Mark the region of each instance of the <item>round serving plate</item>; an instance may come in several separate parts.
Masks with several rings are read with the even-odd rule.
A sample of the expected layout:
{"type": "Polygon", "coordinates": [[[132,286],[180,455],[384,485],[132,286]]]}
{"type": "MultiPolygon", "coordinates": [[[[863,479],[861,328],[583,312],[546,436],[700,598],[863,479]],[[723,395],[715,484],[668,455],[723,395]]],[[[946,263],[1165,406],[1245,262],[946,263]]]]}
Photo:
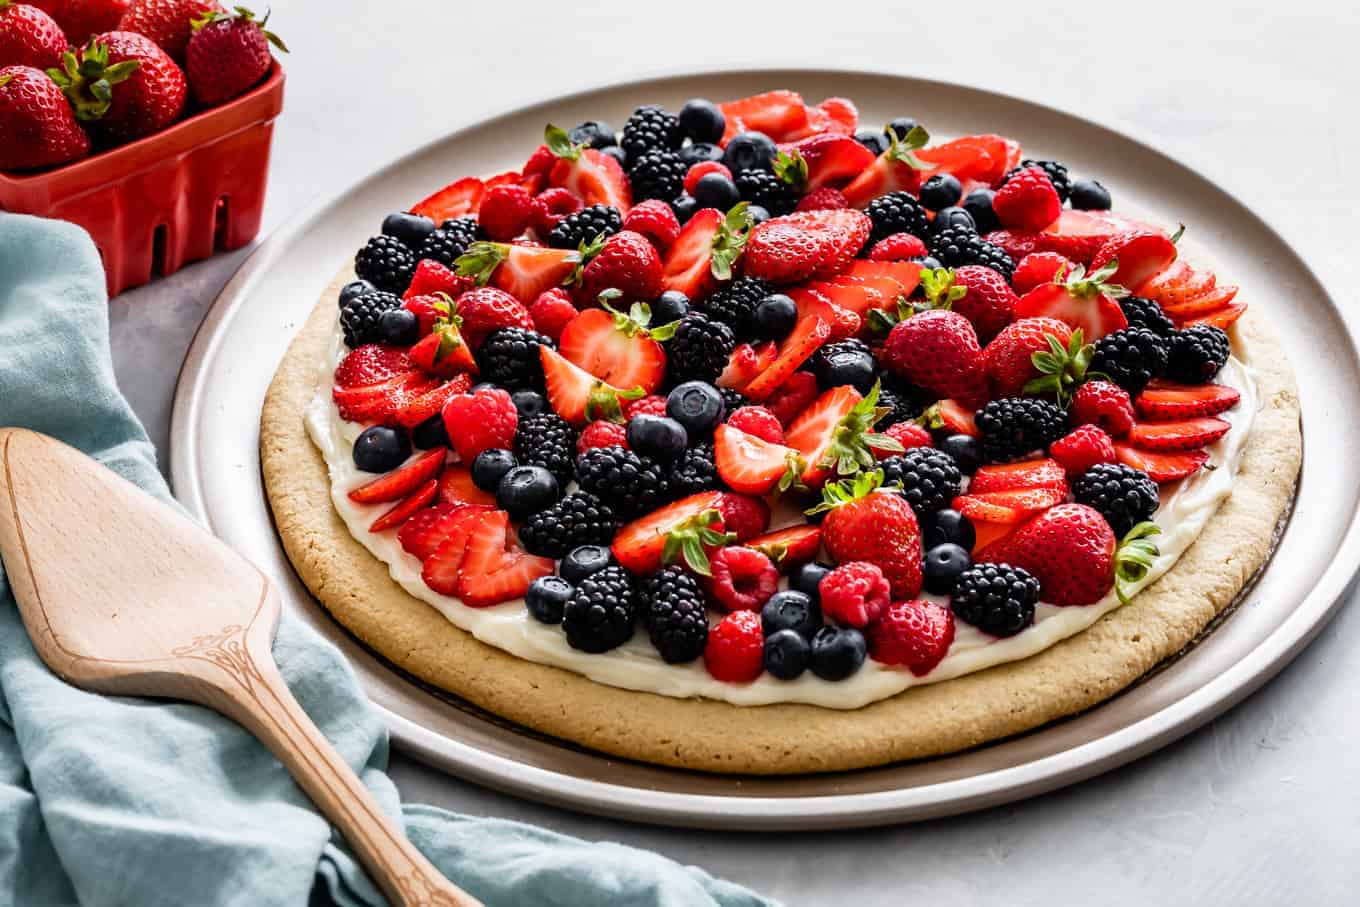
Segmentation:
{"type": "Polygon", "coordinates": [[[766,70],[678,75],[604,87],[535,104],[468,127],[414,152],[297,219],[265,242],[224,290],[190,348],[174,403],[171,460],[175,493],[214,532],[275,577],[291,610],[343,650],[403,750],[458,777],[554,804],[633,820],[728,829],[803,829],[864,826],[957,813],[1026,797],[1093,776],[1167,744],[1229,708],[1278,672],[1324,626],[1346,591],[1360,562],[1360,459],[1340,454],[1357,443],[1352,413],[1360,412],[1360,364],[1347,320],[1303,260],[1249,208],[1204,176],[1121,131],[1035,103],[980,89],[916,78],[846,71],[766,70]],[[866,123],[884,122],[906,109],[943,136],[992,131],[1017,137],[1030,154],[1064,160],[1078,173],[1095,174],[1111,188],[1118,202],[1185,222],[1233,282],[1248,288],[1254,305],[1290,315],[1273,321],[1299,379],[1307,441],[1299,495],[1270,567],[1210,634],[1140,683],[1095,709],[1030,733],[953,756],[834,775],[766,778],[717,776],[657,767],[607,757],[525,731],[414,681],[365,649],[328,616],[296,578],[273,530],[260,475],[256,426],[268,382],[288,343],[336,272],[390,210],[400,209],[460,175],[492,173],[517,167],[548,121],[566,125],[595,117],[619,123],[642,102],[677,106],[691,96],[738,97],[777,87],[791,88],[814,100],[839,94],[856,100],[866,123]]]}

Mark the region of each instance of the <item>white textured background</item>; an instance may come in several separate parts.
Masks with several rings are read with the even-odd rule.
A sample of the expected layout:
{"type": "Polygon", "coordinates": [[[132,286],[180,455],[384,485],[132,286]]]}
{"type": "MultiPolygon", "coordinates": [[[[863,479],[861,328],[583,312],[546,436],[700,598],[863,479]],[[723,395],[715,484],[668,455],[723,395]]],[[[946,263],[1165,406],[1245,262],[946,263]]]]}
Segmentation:
{"type": "MultiPolygon", "coordinates": [[[[265,233],[302,208],[422,142],[505,108],[558,93],[693,65],[859,67],[963,82],[1032,98],[1085,116],[1129,125],[1242,197],[1291,239],[1345,305],[1357,305],[1360,169],[1360,12],[1353,3],[1096,2],[954,3],[869,2],[558,2],[479,3],[402,0],[279,0],[271,22],[290,44],[286,109],[278,123],[265,233]]],[[[522,819],[571,833],[654,848],[798,905],[994,904],[1360,904],[1360,795],[1354,754],[1360,749],[1360,610],[1350,606],[1275,682],[1221,719],[1152,757],[1055,795],[970,816],[865,832],[772,836],[664,830],[579,816],[476,789],[395,757],[393,772],[406,797],[468,812],[522,819]]],[[[124,387],[163,451],[175,376],[197,322],[246,251],[202,263],[112,302],[115,361],[124,387]]]]}

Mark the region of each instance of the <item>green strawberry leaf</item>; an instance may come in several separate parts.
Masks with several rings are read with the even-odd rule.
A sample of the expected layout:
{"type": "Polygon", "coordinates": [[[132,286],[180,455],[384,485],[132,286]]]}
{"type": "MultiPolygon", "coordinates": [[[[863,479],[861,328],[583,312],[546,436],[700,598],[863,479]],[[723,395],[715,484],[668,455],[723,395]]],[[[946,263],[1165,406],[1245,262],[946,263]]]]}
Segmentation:
{"type": "Polygon", "coordinates": [[[706,547],[721,547],[736,539],[736,533],[718,531],[711,527],[722,520],[720,510],[711,508],[684,520],[669,530],[663,545],[662,560],[664,564],[671,564],[681,559],[690,570],[702,576],[711,576],[711,569],[706,547]]]}
{"type": "Polygon", "coordinates": [[[710,271],[715,278],[721,281],[726,281],[731,279],[735,265],[745,247],[746,242],[753,225],[748,202],[743,201],[734,206],[725,216],[711,242],[710,261],[710,271]]]}
{"type": "Polygon", "coordinates": [[[1044,335],[1049,349],[1031,354],[1031,364],[1041,375],[1029,381],[1022,387],[1026,394],[1054,394],[1057,404],[1066,407],[1077,387],[1090,377],[1087,372],[1094,350],[1094,345],[1084,343],[1083,329],[1078,328],[1072,332],[1071,338],[1066,346],[1053,334],[1044,335]]]}
{"type": "Polygon", "coordinates": [[[501,244],[484,241],[477,241],[470,244],[465,252],[454,261],[454,270],[459,276],[470,277],[479,285],[487,284],[498,266],[508,258],[508,247],[501,244]]]}
{"type": "Polygon", "coordinates": [[[1145,579],[1160,553],[1159,548],[1153,537],[1161,534],[1161,528],[1149,520],[1134,526],[1119,544],[1115,556],[1115,590],[1121,604],[1128,604],[1133,594],[1132,587],[1145,579]]]}
{"type": "Polygon", "coordinates": [[[545,127],[544,136],[545,144],[553,155],[564,160],[574,161],[578,160],[585,145],[572,142],[567,132],[561,128],[550,123],[545,127]]]}
{"type": "Polygon", "coordinates": [[[808,182],[808,168],[806,160],[796,149],[786,151],[779,151],[773,163],[773,170],[776,177],[800,193],[806,189],[808,182]]]}
{"type": "Polygon", "coordinates": [[[933,169],[935,165],[921,160],[913,153],[924,147],[930,140],[929,133],[922,127],[918,125],[912,128],[903,139],[898,139],[894,130],[885,127],[885,131],[890,140],[890,147],[886,153],[890,159],[907,164],[914,169],[921,170],[933,169]]]}

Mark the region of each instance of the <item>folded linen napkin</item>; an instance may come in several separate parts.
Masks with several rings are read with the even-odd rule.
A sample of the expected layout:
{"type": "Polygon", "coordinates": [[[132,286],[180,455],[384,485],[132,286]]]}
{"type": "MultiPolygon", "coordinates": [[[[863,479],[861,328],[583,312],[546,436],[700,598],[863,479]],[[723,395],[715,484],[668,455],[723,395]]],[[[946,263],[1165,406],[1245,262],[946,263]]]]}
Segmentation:
{"type": "MultiPolygon", "coordinates": [[[[235,724],[199,706],[89,694],[66,684],[48,671],[31,647],[6,581],[0,571],[0,905],[180,907],[187,905],[378,905],[384,900],[272,754],[235,724]]],[[[770,902],[744,889],[654,854],[611,843],[589,843],[516,822],[461,816],[427,806],[403,806],[385,771],[387,736],[338,651],[285,613],[274,650],[281,670],[302,705],[391,813],[401,815],[410,838],[447,875],[490,907],[506,905],[670,907],[759,907],[770,902]]],[[[84,232],[66,223],[0,213],[0,425],[28,427],[65,440],[162,499],[170,494],[155,466],[155,451],[117,387],[111,365],[104,280],[97,252],[84,232]]]]}

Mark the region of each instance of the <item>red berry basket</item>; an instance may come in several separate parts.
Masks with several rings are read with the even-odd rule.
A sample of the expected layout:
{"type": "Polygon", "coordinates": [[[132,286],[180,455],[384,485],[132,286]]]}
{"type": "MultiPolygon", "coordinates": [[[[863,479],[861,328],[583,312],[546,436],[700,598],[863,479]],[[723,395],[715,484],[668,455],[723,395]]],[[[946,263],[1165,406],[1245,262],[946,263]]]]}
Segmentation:
{"type": "Polygon", "coordinates": [[[0,210],[68,220],[90,232],[103,258],[109,296],[149,282],[154,275],[168,275],[189,263],[247,244],[259,231],[265,195],[273,122],[282,109],[284,74],[276,61],[262,84],[221,106],[199,112],[154,135],[57,168],[33,174],[0,173],[0,210]]]}

